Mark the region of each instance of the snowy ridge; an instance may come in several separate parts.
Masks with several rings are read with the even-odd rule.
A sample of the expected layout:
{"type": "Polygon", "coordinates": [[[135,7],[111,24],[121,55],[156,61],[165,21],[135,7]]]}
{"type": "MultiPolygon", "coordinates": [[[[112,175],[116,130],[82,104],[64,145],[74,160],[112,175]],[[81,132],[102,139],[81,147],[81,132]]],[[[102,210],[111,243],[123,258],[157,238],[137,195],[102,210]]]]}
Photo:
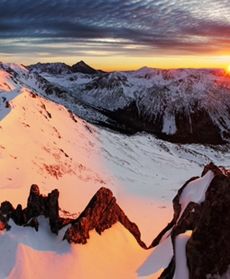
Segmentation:
{"type": "MultiPolygon", "coordinates": [[[[74,77],[71,90],[67,91],[68,83],[67,75],[53,76],[46,74],[40,75],[19,67],[14,69],[7,65],[1,68],[0,93],[0,110],[4,111],[0,120],[0,173],[1,179],[0,192],[2,200],[10,200],[15,208],[18,203],[25,207],[29,186],[35,182],[39,185],[42,193],[46,194],[56,187],[60,193],[60,207],[78,215],[86,206],[88,201],[96,191],[102,187],[106,187],[112,190],[124,212],[138,225],[144,241],[148,246],[172,217],[171,201],[178,189],[187,179],[200,173],[204,165],[212,161],[218,165],[230,167],[229,145],[215,146],[173,144],[144,133],[129,136],[91,125],[71,112],[67,108],[75,109],[82,113],[88,113],[89,117],[98,117],[94,110],[75,102],[74,88],[79,77],[82,86],[94,78],[80,73],[72,74],[68,77],[74,77]]],[[[1,232],[0,248],[9,256],[0,259],[0,278],[44,278],[52,276],[71,279],[76,277],[84,279],[97,277],[102,279],[113,278],[157,278],[167,266],[173,254],[172,246],[168,237],[155,248],[146,251],[141,248],[131,234],[119,224],[113,225],[111,229],[105,231],[102,237],[91,231],[89,240],[86,246],[70,245],[62,241],[64,230],[56,237],[48,230],[46,221],[42,219],[40,223],[40,230],[36,233],[31,227],[21,228],[12,223],[12,229],[8,232],[1,232]],[[34,270],[34,260],[38,269],[34,270]],[[74,267],[69,271],[69,265],[74,267]],[[164,262],[159,261],[163,256],[164,262]]],[[[128,96],[132,99],[132,89],[128,96]]],[[[123,73],[129,75],[133,73],[123,73]]]]}

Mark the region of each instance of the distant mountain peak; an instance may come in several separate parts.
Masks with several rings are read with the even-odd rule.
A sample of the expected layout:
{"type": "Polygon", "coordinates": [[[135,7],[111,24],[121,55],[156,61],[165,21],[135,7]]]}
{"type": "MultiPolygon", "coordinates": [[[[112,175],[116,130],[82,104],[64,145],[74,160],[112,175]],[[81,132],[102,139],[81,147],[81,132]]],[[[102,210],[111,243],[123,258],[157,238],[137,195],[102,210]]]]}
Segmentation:
{"type": "Polygon", "coordinates": [[[70,66],[66,64],[61,62],[51,63],[42,63],[38,62],[38,63],[31,65],[27,66],[28,69],[34,72],[41,73],[47,73],[56,75],[59,74],[67,74],[71,73],[71,68],[70,66]]]}
{"type": "Polygon", "coordinates": [[[95,74],[99,72],[87,64],[82,60],[73,65],[72,66],[71,68],[73,72],[78,72],[86,74],[95,74]]]}

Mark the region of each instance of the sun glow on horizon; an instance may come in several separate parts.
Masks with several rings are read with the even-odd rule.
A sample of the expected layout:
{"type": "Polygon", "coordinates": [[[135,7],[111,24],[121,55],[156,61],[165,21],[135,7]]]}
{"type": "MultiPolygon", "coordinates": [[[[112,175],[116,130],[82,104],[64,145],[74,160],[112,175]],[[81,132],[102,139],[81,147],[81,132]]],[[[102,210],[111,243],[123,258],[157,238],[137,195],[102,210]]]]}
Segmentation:
{"type": "Polygon", "coordinates": [[[226,68],[226,71],[229,75],[230,73],[230,63],[226,68]]]}

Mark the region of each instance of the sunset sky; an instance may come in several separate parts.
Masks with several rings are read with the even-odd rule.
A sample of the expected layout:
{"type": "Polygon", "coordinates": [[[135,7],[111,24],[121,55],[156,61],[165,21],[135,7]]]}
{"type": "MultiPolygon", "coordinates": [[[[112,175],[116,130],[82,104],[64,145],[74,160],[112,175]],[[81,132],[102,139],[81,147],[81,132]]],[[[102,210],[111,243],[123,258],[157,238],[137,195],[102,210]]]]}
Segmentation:
{"type": "Polygon", "coordinates": [[[94,67],[107,70],[136,69],[145,66],[165,68],[192,67],[222,67],[226,68],[230,63],[230,9],[229,0],[137,0],[7,0],[0,0],[0,60],[4,62],[13,62],[27,64],[39,62],[55,62],[60,61],[73,64],[82,59],[94,67]]]}

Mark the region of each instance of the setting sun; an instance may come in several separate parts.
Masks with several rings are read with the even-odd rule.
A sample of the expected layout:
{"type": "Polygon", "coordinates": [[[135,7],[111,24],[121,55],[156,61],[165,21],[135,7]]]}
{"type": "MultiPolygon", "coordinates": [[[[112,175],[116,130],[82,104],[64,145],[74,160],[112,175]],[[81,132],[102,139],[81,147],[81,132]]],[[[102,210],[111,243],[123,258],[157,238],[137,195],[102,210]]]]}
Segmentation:
{"type": "Polygon", "coordinates": [[[228,65],[226,69],[226,71],[229,75],[230,73],[230,65],[228,65]]]}

